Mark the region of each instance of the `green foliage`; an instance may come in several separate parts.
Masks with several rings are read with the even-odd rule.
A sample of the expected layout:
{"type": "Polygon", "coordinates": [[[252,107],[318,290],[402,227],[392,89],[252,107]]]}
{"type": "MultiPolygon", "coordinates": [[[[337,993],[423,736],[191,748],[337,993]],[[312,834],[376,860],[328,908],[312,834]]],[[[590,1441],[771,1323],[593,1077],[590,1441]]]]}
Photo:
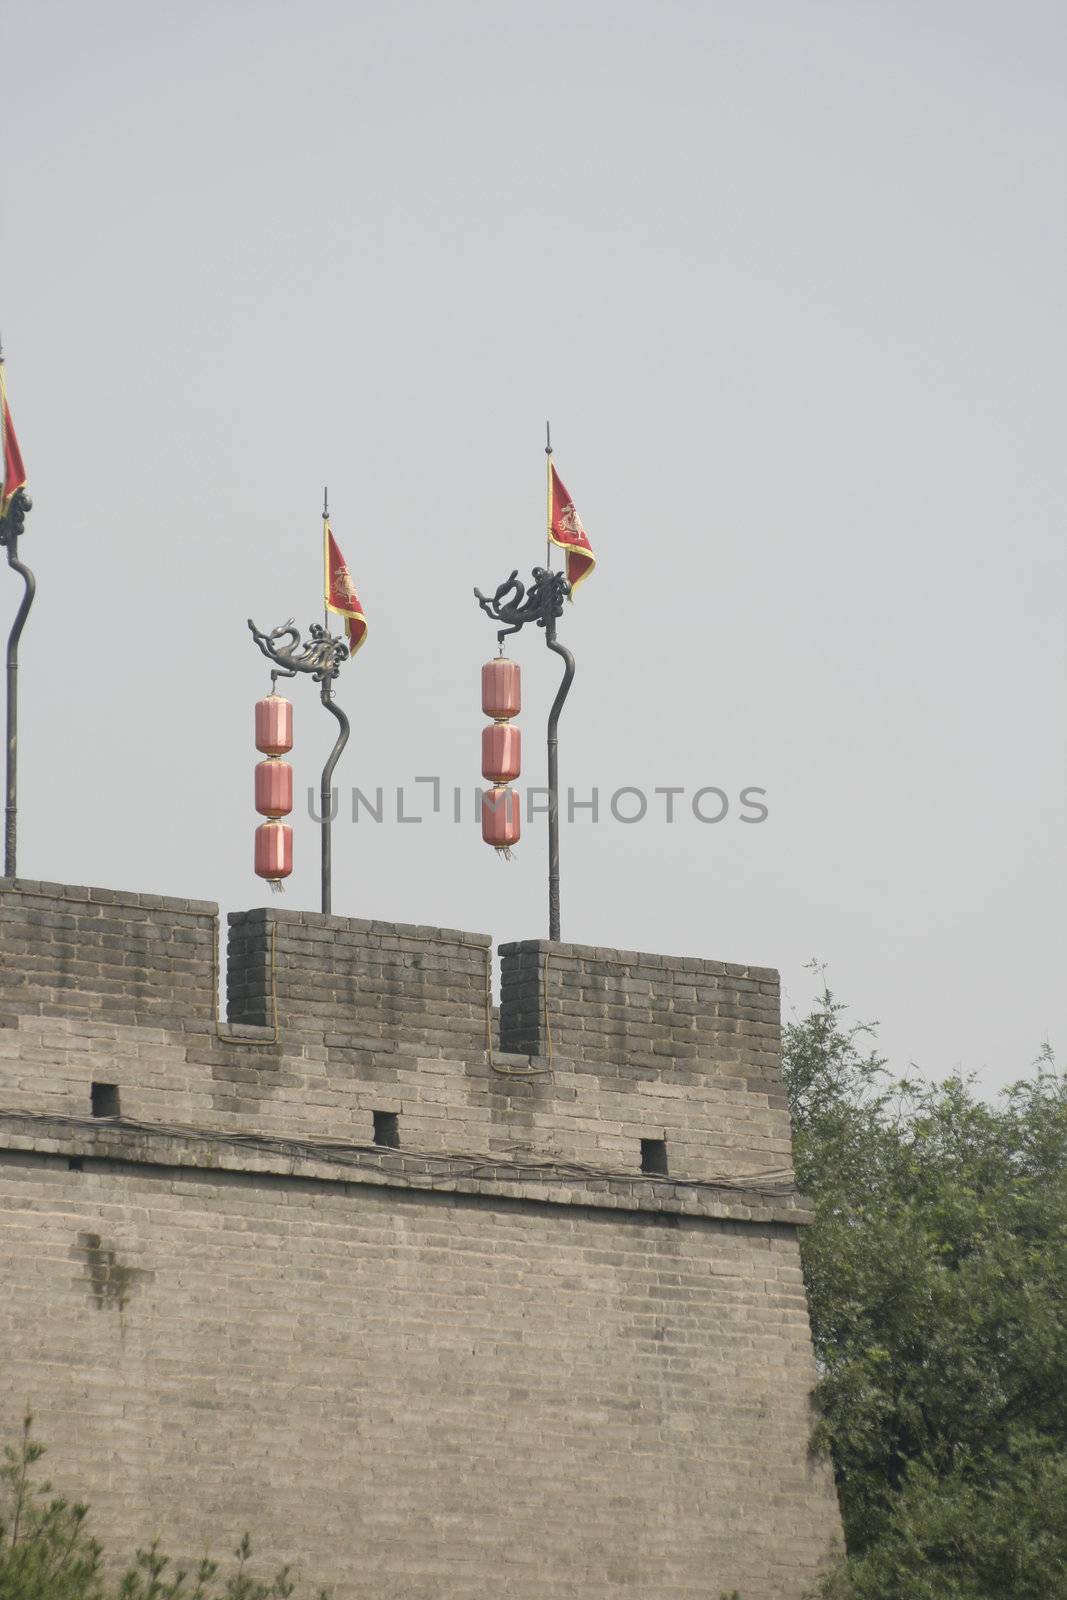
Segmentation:
{"type": "Polygon", "coordinates": [[[939,1085],[890,1080],[865,1028],[846,1026],[843,1008],[826,989],[809,1018],[786,1029],[784,1060],[794,1122],[798,1184],[815,1201],[816,1221],[801,1237],[818,1370],[816,1447],[830,1452],[841,1501],[849,1558],[825,1591],[840,1600],[1067,1600],[1067,1080],[1045,1052],[1032,1075],[989,1106],[958,1075],[939,1085]]]}
{"type": "Polygon", "coordinates": [[[1017,1435],[1010,1449],[1002,1453],[990,1451],[977,1458],[963,1457],[947,1472],[941,1474],[923,1460],[910,1463],[881,1537],[847,1562],[823,1589],[830,1600],[1011,1600],[1062,1600],[1067,1594],[1067,1457],[1061,1445],[1037,1437],[1017,1435]]]}
{"type": "Polygon", "coordinates": [[[0,1600],[94,1600],[103,1594],[100,1547],[87,1533],[84,1526],[88,1508],[51,1495],[51,1483],[33,1481],[32,1471],[45,1449],[31,1438],[31,1418],[26,1417],[19,1447],[4,1446],[0,1481],[0,1600]]]}
{"type": "Polygon", "coordinates": [[[147,1550],[137,1550],[134,1559],[116,1581],[108,1577],[101,1547],[86,1529],[88,1508],[53,1495],[51,1483],[35,1479],[34,1470],[45,1449],[32,1438],[32,1417],[26,1417],[18,1446],[5,1446],[0,1474],[0,1600],[288,1600],[295,1588],[285,1567],[267,1583],[253,1578],[247,1568],[253,1550],[246,1533],[235,1551],[236,1568],[221,1580],[217,1564],[204,1559],[191,1569],[175,1565],[153,1545],[147,1550]]]}

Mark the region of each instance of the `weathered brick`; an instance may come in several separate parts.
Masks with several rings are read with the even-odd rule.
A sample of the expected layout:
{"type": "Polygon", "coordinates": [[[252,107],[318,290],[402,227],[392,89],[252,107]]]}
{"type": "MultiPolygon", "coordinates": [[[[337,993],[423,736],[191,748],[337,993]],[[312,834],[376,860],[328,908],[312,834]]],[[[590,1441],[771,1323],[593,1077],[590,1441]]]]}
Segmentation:
{"type": "Polygon", "coordinates": [[[28,1400],[71,1492],[88,1496],[107,1545],[129,1549],[158,1533],[177,1554],[229,1549],[235,1529],[253,1528],[265,1566],[289,1561],[344,1600],[457,1600],[499,1592],[521,1600],[694,1600],[738,1588],[746,1600],[800,1600],[839,1526],[828,1473],[807,1459],[812,1361],[796,1236],[809,1211],[789,1183],[789,1119],[778,1070],[777,981],[768,969],[534,941],[502,947],[500,1039],[520,1047],[486,1055],[487,938],[455,930],[263,910],[229,919],[229,1024],[215,1022],[212,905],[60,886],[0,884],[0,1274],[1,1419],[13,1428],[28,1400]],[[91,1082],[118,1085],[120,1121],[89,1116],[91,1082]],[[666,1137],[669,1176],[641,1175],[641,1139],[666,1137]],[[398,1115],[400,1148],[372,1148],[374,1110],[398,1115]],[[279,1030],[271,1015],[273,937],[279,1030]]]}

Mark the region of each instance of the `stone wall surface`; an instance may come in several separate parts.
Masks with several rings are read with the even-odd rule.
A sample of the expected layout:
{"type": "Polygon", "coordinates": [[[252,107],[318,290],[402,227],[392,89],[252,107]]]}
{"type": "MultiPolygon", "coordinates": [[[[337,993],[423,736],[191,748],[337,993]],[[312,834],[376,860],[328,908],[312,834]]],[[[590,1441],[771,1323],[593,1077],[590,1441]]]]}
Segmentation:
{"type": "Polygon", "coordinates": [[[207,902],[33,881],[0,879],[0,1008],[28,1014],[132,1023],[162,1018],[194,1021],[214,1015],[214,946],[217,905],[207,902]]]}
{"type": "Polygon", "coordinates": [[[229,916],[228,1015],[235,1022],[270,1024],[275,1010],[290,1031],[318,1033],[330,1021],[343,1023],[348,1033],[373,1043],[383,1039],[417,1048],[420,1053],[484,1048],[491,995],[491,938],[431,927],[262,909],[229,916]]]}
{"type": "Polygon", "coordinates": [[[551,1046],[595,1066],[622,1063],[654,1069],[666,1060],[695,1072],[716,1064],[776,1095],[785,1106],[778,1069],[780,990],[778,972],[768,968],[532,940],[501,945],[501,1039],[505,1049],[541,1053],[551,1046]]]}
{"type": "Polygon", "coordinates": [[[809,1212],[792,1185],[788,1115],[777,1067],[777,979],[769,970],[531,942],[502,948],[500,1042],[494,1045],[488,1002],[489,940],[452,930],[260,910],[230,918],[228,1024],[217,1021],[214,905],[0,880],[0,1362],[0,1417],[9,1432],[30,1402],[60,1486],[90,1499],[106,1540],[128,1548],[159,1533],[173,1550],[225,1552],[247,1525],[269,1561],[289,1561],[344,1600],[455,1600],[476,1595],[677,1600],[738,1589],[743,1600],[799,1600],[840,1530],[831,1482],[807,1451],[813,1366],[797,1239],[809,1212]],[[664,1139],[668,1174],[641,1173],[642,1139],[664,1139]],[[375,1145],[375,1112],[397,1116],[398,1147],[375,1145]],[[118,1092],[119,1115],[94,1116],[94,1083],[118,1092]]]}

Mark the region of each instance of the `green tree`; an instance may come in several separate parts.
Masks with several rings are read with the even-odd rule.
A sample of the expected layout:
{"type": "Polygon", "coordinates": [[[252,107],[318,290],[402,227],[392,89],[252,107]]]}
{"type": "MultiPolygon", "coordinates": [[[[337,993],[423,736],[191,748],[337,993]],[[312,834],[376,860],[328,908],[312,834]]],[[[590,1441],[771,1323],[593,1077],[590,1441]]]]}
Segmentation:
{"type": "Polygon", "coordinates": [[[53,1494],[51,1482],[37,1478],[35,1470],[45,1450],[32,1436],[32,1417],[26,1416],[19,1444],[5,1446],[0,1471],[0,1600],[288,1600],[295,1590],[286,1567],[267,1582],[252,1578],[247,1566],[253,1551],[246,1533],[235,1550],[236,1568],[220,1579],[218,1565],[205,1559],[192,1568],[175,1565],[154,1546],[138,1551],[117,1580],[109,1579],[101,1546],[87,1529],[88,1507],[53,1494]]]}
{"type": "Polygon", "coordinates": [[[890,1079],[867,1026],[848,1026],[843,1006],[825,989],[810,1016],[784,1030],[784,1065],[794,1124],[798,1184],[815,1202],[815,1222],[801,1238],[819,1377],[816,1444],[833,1461],[849,1555],[825,1591],[844,1600],[1067,1600],[1067,1082],[1046,1051],[1033,1074],[989,1105],[958,1075],[939,1085],[890,1079]]]}

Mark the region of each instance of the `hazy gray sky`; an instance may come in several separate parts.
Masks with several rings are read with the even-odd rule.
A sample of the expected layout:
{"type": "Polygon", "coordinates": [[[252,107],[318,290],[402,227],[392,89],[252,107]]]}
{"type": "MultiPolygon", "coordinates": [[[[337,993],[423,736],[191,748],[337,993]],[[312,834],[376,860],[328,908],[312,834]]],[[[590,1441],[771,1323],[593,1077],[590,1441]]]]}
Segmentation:
{"type": "MultiPolygon", "coordinates": [[[[564,828],[563,938],[780,966],[788,1007],[806,1008],[816,955],[859,1017],[878,1017],[894,1065],[978,1070],[989,1087],[1025,1072],[1046,1035],[1063,1045],[1064,564],[1066,12],[1060,3],[584,4],[134,3],[5,0],[1,321],[11,403],[36,502],[24,548],[41,590],[24,642],[21,874],[213,898],[230,910],[264,902],[252,865],[252,705],[268,678],[244,625],[319,616],[321,485],[369,616],[369,640],[338,686],[355,730],[337,779],[389,792],[422,773],[471,788],[479,781],[478,667],[495,643],[471,596],[543,553],[545,416],[551,416],[558,463],[601,560],[561,625],[579,670],[562,726],[562,781],[609,796],[621,785],[767,789],[765,824],[657,820],[564,828]]],[[[468,823],[350,824],[335,829],[335,910],[527,937],[545,934],[543,822],[503,866],[468,823]]],[[[525,673],[525,777],[544,782],[543,725],[558,666],[528,629],[515,649],[525,673]]],[[[295,685],[298,788],[314,782],[333,735],[308,683],[295,685]]],[[[317,837],[300,804],[291,907],[317,907],[317,837]]],[[[19,584],[3,569],[0,596],[13,608],[19,584]]]]}

